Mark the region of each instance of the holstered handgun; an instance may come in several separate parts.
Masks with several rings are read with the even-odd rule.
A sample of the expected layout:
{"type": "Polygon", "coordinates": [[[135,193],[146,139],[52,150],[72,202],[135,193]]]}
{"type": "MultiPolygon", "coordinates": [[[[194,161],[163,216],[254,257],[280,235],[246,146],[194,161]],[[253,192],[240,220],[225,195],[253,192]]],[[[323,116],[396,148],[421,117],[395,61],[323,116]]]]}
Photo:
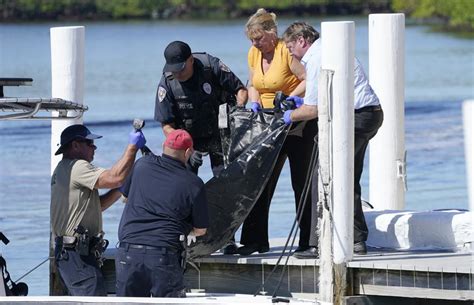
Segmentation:
{"type": "Polygon", "coordinates": [[[89,255],[90,251],[90,242],[89,231],[82,226],[80,225],[75,229],[75,233],[78,234],[76,249],[76,250],[81,256],[85,256],[89,255]]]}

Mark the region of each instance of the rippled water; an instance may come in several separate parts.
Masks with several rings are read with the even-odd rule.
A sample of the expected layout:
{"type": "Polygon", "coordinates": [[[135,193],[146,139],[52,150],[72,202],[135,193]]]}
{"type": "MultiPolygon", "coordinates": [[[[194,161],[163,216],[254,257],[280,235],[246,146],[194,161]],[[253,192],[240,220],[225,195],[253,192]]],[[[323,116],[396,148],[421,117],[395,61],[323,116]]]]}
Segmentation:
{"type": "MultiPolygon", "coordinates": [[[[249,44],[243,33],[244,20],[234,20],[226,22],[147,22],[86,23],[85,103],[90,109],[85,116],[85,122],[96,133],[104,135],[98,142],[95,163],[104,167],[111,166],[120,156],[125,146],[133,118],[140,117],[147,121],[145,132],[150,148],[156,153],[160,152],[163,138],[159,124],[153,122],[154,99],[163,63],[163,48],[171,41],[177,39],[187,41],[195,51],[206,51],[221,58],[245,83],[247,79],[246,55],[249,44]]],[[[423,210],[443,208],[468,208],[462,127],[461,101],[474,97],[474,46],[472,40],[466,40],[439,33],[432,33],[425,26],[406,27],[406,147],[408,151],[408,176],[409,190],[406,196],[406,209],[423,210]]],[[[7,259],[9,270],[14,280],[47,257],[49,237],[50,124],[46,121],[0,122],[0,230],[12,240],[8,246],[0,245],[0,252],[7,259]]],[[[0,77],[33,77],[33,87],[5,88],[6,96],[51,96],[51,82],[49,27],[66,25],[42,23],[38,24],[0,24],[0,77]]],[[[284,169],[280,179],[270,213],[270,237],[286,236],[294,217],[294,206],[288,169],[284,169]]],[[[24,279],[29,285],[31,295],[46,295],[48,291],[48,268],[46,264],[24,279]]],[[[117,203],[104,213],[106,235],[113,246],[117,239],[116,232],[123,207],[123,203],[117,203]]],[[[366,19],[356,19],[356,54],[367,68],[368,40],[366,19]]],[[[210,177],[209,165],[205,162],[205,169],[200,172],[204,180],[210,177]]],[[[363,178],[364,194],[368,194],[367,169],[363,178]]],[[[280,20],[281,32],[292,20],[280,20]]],[[[319,28],[319,20],[311,20],[319,28]]]]}

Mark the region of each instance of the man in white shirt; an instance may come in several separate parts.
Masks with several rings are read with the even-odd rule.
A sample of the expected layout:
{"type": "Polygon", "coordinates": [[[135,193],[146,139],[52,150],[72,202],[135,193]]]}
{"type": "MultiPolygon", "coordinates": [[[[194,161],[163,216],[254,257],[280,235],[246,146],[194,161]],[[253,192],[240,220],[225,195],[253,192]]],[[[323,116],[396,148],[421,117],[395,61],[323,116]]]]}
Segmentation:
{"type": "MultiPolygon", "coordinates": [[[[370,86],[364,71],[357,58],[354,58],[354,100],[355,120],[354,175],[354,254],[367,254],[366,240],[369,235],[362,208],[360,179],[362,174],[365,152],[370,139],[374,137],[383,122],[383,114],[378,97],[370,86]]],[[[286,29],[282,37],[293,57],[301,61],[306,71],[306,91],[304,100],[297,96],[287,98],[302,106],[294,110],[287,110],[284,114],[285,123],[290,124],[296,121],[309,120],[318,116],[317,99],[318,78],[321,67],[321,45],[318,32],[311,26],[304,22],[295,22],[286,29]]],[[[317,171],[315,170],[313,176],[312,195],[316,203],[318,198],[317,185],[317,171]]],[[[313,250],[308,253],[302,253],[297,256],[304,258],[313,256],[312,254],[318,252],[313,250]]],[[[317,215],[314,203],[312,220],[317,222],[317,215]]]]}

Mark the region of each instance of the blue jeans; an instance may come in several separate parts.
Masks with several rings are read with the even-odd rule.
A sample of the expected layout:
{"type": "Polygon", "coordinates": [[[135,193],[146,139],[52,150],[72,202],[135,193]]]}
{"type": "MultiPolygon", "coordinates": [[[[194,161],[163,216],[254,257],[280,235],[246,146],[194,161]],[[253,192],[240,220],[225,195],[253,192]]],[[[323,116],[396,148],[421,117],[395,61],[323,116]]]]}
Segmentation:
{"type": "Polygon", "coordinates": [[[102,273],[93,254],[89,254],[88,256],[82,256],[77,253],[75,249],[65,249],[61,251],[58,249],[55,254],[56,260],[56,265],[61,278],[71,296],[106,296],[107,294],[102,273]]]}
{"type": "Polygon", "coordinates": [[[116,296],[122,296],[145,297],[185,297],[185,288],[183,278],[183,274],[184,270],[181,266],[181,254],[175,251],[171,251],[165,248],[158,248],[150,249],[150,247],[138,249],[129,244],[125,246],[121,245],[118,249],[115,262],[116,266],[116,296]]]}

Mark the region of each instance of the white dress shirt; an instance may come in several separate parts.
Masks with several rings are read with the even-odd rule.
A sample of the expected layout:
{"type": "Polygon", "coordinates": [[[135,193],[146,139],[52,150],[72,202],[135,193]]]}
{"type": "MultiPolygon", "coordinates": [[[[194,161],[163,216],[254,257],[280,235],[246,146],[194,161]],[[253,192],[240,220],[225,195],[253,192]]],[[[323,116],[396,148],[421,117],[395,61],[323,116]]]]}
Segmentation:
{"type": "MultiPolygon", "coordinates": [[[[306,72],[306,89],[304,103],[311,106],[317,105],[318,90],[318,83],[319,73],[321,69],[321,46],[320,39],[317,39],[309,48],[301,60],[301,62],[305,68],[306,72]]],[[[359,109],[368,106],[375,106],[380,104],[377,96],[370,85],[363,69],[358,59],[354,57],[354,109],[359,109]]]]}

